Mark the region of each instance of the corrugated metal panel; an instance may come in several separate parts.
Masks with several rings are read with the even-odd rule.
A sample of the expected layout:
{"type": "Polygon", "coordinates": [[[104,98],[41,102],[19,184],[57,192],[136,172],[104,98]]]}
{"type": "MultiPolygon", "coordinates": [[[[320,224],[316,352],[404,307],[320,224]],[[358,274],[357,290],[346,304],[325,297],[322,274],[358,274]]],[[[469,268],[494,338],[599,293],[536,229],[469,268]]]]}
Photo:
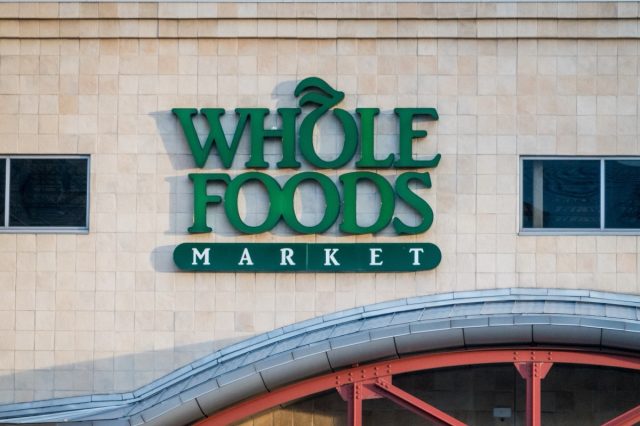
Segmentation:
{"type": "Polygon", "coordinates": [[[363,322],[362,330],[365,330],[382,327],[389,325],[393,319],[394,315],[392,314],[384,315],[366,318],[363,322]]]}
{"type": "Polygon", "coordinates": [[[451,317],[451,313],[453,308],[450,304],[445,306],[441,306],[433,308],[425,309],[422,314],[420,320],[427,320],[434,319],[447,318],[451,317]]]}
{"type": "Polygon", "coordinates": [[[605,305],[600,304],[588,303],[582,301],[576,303],[575,308],[575,314],[583,316],[594,316],[601,317],[605,316],[605,305]]]}
{"type": "Polygon", "coordinates": [[[413,322],[418,321],[421,317],[423,310],[415,310],[403,312],[395,314],[391,323],[392,324],[404,324],[413,322]]]}
{"type": "Polygon", "coordinates": [[[513,310],[513,314],[540,314],[544,312],[545,301],[537,301],[531,300],[529,301],[519,301],[515,302],[513,310]]]}
{"type": "Polygon", "coordinates": [[[328,358],[332,368],[338,368],[363,362],[392,357],[396,357],[397,354],[393,338],[387,338],[350,345],[344,345],[327,353],[328,358]]]}
{"type": "Polygon", "coordinates": [[[204,416],[195,400],[184,403],[177,397],[173,397],[145,411],[141,414],[145,423],[153,425],[171,426],[179,424],[184,424],[198,420],[204,416]]]}
{"type": "Polygon", "coordinates": [[[454,305],[452,310],[449,316],[456,317],[463,317],[473,315],[479,315],[484,307],[484,303],[474,303],[472,304],[458,304],[454,305]]]}
{"type": "Polygon", "coordinates": [[[602,330],[602,344],[606,346],[636,351],[640,351],[640,333],[618,330],[602,330]]]}
{"type": "Polygon", "coordinates": [[[267,390],[259,374],[253,374],[242,377],[242,380],[239,379],[221,386],[220,387],[202,395],[197,398],[198,404],[205,413],[209,414],[242,399],[244,399],[260,393],[266,392],[267,390]]]}
{"type": "Polygon", "coordinates": [[[400,336],[395,338],[397,349],[399,354],[404,354],[428,351],[437,350],[445,348],[455,348],[464,346],[463,329],[447,329],[445,330],[438,330],[412,333],[408,335],[400,336]]]}
{"type": "Polygon", "coordinates": [[[588,328],[576,326],[544,325],[533,325],[533,339],[535,343],[542,344],[554,344],[577,345],[582,345],[595,346],[600,345],[601,339],[601,329],[595,328],[588,328]]]}
{"type": "Polygon", "coordinates": [[[484,315],[499,315],[510,314],[513,312],[514,302],[512,301],[506,301],[504,302],[486,303],[482,305],[481,314],[484,315]]]}
{"type": "Polygon", "coordinates": [[[466,328],[464,331],[464,338],[466,346],[490,345],[512,343],[519,344],[532,343],[532,326],[528,325],[520,325],[518,326],[501,326],[466,328]]]}
{"type": "Polygon", "coordinates": [[[273,389],[282,385],[307,378],[319,374],[331,371],[331,366],[325,352],[314,356],[309,356],[293,360],[289,362],[267,369],[260,371],[261,376],[268,389],[273,389]]]}
{"type": "Polygon", "coordinates": [[[562,314],[573,315],[575,312],[575,302],[557,301],[546,301],[544,304],[544,313],[553,314],[562,314]]]}

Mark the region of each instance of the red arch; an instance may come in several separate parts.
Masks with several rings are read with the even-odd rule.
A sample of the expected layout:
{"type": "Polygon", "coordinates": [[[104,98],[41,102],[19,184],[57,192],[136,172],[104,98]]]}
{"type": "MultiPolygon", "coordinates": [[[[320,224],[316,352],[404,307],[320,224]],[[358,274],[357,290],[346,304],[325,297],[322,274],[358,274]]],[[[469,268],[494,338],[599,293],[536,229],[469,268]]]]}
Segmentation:
{"type": "MultiPolygon", "coordinates": [[[[361,424],[361,401],[374,394],[388,398],[408,409],[439,424],[448,425],[465,425],[432,406],[393,386],[390,380],[392,375],[432,369],[470,365],[513,363],[527,383],[527,424],[535,426],[540,425],[540,382],[554,363],[592,365],[636,370],[640,370],[640,358],[625,355],[597,352],[590,352],[578,349],[557,349],[525,348],[503,349],[482,349],[443,353],[418,355],[353,367],[301,381],[252,398],[217,412],[197,423],[198,426],[227,425],[281,404],[328,390],[336,388],[349,403],[349,421],[351,425],[357,426],[361,424]]],[[[604,424],[606,426],[631,426],[640,420],[640,407],[637,407],[604,424]]]]}

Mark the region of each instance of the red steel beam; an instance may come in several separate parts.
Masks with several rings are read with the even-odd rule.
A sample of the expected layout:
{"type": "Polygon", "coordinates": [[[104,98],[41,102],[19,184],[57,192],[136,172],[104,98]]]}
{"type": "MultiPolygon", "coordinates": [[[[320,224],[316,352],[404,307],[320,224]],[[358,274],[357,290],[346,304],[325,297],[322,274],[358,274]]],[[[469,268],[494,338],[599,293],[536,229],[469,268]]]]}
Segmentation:
{"type": "Polygon", "coordinates": [[[516,362],[514,365],[520,374],[526,381],[526,422],[527,426],[541,426],[541,380],[545,378],[553,364],[548,362],[516,362]]]}
{"type": "Polygon", "coordinates": [[[375,382],[367,386],[373,391],[402,407],[416,414],[441,426],[466,426],[466,424],[458,420],[424,401],[406,392],[383,379],[380,379],[375,382]]]}
{"type": "Polygon", "coordinates": [[[630,410],[603,424],[602,426],[631,426],[635,425],[640,422],[640,405],[630,410]]]}
{"type": "Polygon", "coordinates": [[[196,424],[200,426],[214,426],[227,425],[283,403],[302,398],[340,386],[383,376],[433,369],[459,366],[524,362],[546,362],[603,366],[636,370],[640,370],[640,359],[627,356],[608,354],[599,352],[595,353],[583,352],[579,349],[571,350],[566,349],[558,350],[537,348],[533,349],[522,348],[514,349],[503,348],[501,349],[483,349],[433,354],[423,354],[356,367],[307,379],[246,400],[216,412],[196,424]]]}

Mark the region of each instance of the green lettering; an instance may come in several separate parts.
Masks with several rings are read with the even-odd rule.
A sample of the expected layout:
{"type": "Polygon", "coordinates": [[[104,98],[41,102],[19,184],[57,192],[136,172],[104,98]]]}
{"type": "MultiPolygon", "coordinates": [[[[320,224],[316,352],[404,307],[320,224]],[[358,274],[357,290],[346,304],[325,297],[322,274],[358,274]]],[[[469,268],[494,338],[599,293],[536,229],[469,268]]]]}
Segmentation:
{"type": "Polygon", "coordinates": [[[347,111],[340,109],[334,109],[333,114],[342,125],[344,134],[343,148],[338,157],[331,161],[324,160],[317,155],[313,142],[313,130],[319,119],[334,106],[343,100],[345,93],[334,89],[321,79],[314,76],[301,81],[296,87],[294,94],[297,98],[304,92],[308,92],[299,99],[299,106],[312,105],[316,107],[303,120],[300,127],[299,140],[300,150],[303,156],[309,163],[318,168],[329,169],[342,167],[352,159],[356,151],[358,143],[358,132],[355,120],[347,111]]]}
{"type": "Polygon", "coordinates": [[[370,172],[352,172],[341,175],[339,179],[343,185],[343,221],[340,225],[340,230],[345,233],[358,234],[375,233],[385,228],[390,222],[394,213],[395,205],[394,194],[393,189],[389,183],[383,176],[370,172]],[[364,227],[357,224],[357,187],[358,181],[367,180],[375,185],[380,195],[381,201],[380,210],[376,222],[370,226],[364,227]]]}
{"type": "Polygon", "coordinates": [[[189,174],[188,176],[193,183],[194,191],[194,225],[188,228],[188,232],[193,233],[204,233],[211,232],[212,228],[207,225],[207,206],[210,204],[216,204],[222,202],[222,198],[218,195],[209,195],[207,192],[207,186],[209,182],[222,182],[227,184],[231,181],[227,174],[215,173],[202,173],[198,174],[189,174]]]}
{"type": "Polygon", "coordinates": [[[395,108],[394,111],[399,118],[399,158],[394,165],[399,168],[437,167],[440,159],[440,154],[429,160],[413,160],[412,143],[413,139],[427,137],[427,131],[423,130],[413,130],[413,118],[422,116],[438,120],[438,115],[436,109],[432,108],[395,108]]]}
{"type": "Polygon", "coordinates": [[[225,195],[225,211],[230,222],[235,228],[241,232],[248,234],[255,234],[269,231],[276,225],[281,216],[281,189],[277,181],[272,177],[266,174],[258,172],[249,172],[240,175],[233,179],[228,186],[225,195]],[[263,185],[267,192],[270,203],[267,216],[262,224],[255,226],[247,225],[240,216],[238,208],[238,197],[241,186],[246,182],[252,180],[257,181],[263,185]]]}
{"type": "Polygon", "coordinates": [[[422,217],[422,221],[417,226],[409,226],[404,223],[397,217],[393,219],[393,226],[398,234],[416,234],[424,232],[429,229],[433,221],[433,211],[427,202],[410,189],[409,182],[415,180],[423,183],[426,188],[431,188],[431,181],[429,173],[407,172],[398,176],[395,183],[396,192],[399,198],[405,202],[417,212],[422,217]]]}
{"type": "Polygon", "coordinates": [[[358,141],[358,133],[356,124],[354,118],[347,111],[340,109],[334,109],[333,114],[339,120],[343,127],[344,137],[342,150],[338,156],[332,160],[324,160],[316,153],[313,142],[313,130],[317,122],[322,114],[315,114],[320,111],[320,108],[306,117],[301,124],[299,142],[301,152],[303,156],[309,163],[318,168],[325,169],[336,169],[341,167],[348,163],[353,157],[357,149],[358,141]]]}
{"type": "Polygon", "coordinates": [[[383,160],[376,160],[374,153],[374,119],[380,112],[379,108],[359,108],[355,111],[360,117],[360,131],[361,153],[360,160],[355,163],[357,168],[390,168],[394,160],[394,155],[390,154],[383,160]]]}
{"type": "Polygon", "coordinates": [[[269,114],[269,110],[265,108],[238,108],[236,111],[250,116],[251,144],[251,150],[250,159],[244,166],[251,168],[269,168],[269,163],[264,160],[264,144],[267,139],[280,139],[282,143],[282,160],[276,164],[278,168],[299,168],[300,164],[296,159],[295,153],[296,129],[296,118],[302,111],[298,108],[281,108],[277,110],[282,120],[282,128],[278,129],[265,129],[265,117],[269,114]]]}
{"type": "Polygon", "coordinates": [[[236,127],[233,139],[230,146],[228,143],[220,122],[220,117],[225,114],[224,109],[214,108],[204,108],[200,111],[207,119],[210,130],[208,136],[203,146],[200,140],[193,124],[192,117],[197,114],[197,110],[193,108],[175,108],[171,110],[178,118],[193,156],[196,165],[200,168],[204,167],[213,145],[215,145],[223,165],[226,169],[231,168],[247,119],[247,115],[240,114],[240,118],[236,127]]]}
{"type": "Polygon", "coordinates": [[[322,174],[315,172],[304,172],[291,177],[284,186],[282,193],[282,215],[287,225],[294,230],[300,233],[304,234],[323,233],[332,226],[339,214],[340,208],[340,197],[337,188],[330,178],[322,174]],[[321,221],[317,224],[313,226],[307,226],[299,222],[295,213],[293,203],[295,192],[299,184],[305,181],[314,181],[319,184],[323,192],[326,204],[325,213],[321,221]]]}

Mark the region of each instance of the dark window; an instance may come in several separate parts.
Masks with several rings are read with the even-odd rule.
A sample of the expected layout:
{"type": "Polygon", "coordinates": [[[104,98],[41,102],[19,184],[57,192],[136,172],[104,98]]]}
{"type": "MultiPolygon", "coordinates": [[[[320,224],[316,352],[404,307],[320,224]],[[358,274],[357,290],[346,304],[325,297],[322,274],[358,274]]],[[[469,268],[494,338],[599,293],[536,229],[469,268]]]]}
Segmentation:
{"type": "Polygon", "coordinates": [[[523,228],[581,229],[588,228],[600,228],[600,160],[523,160],[523,228]]]}
{"type": "Polygon", "coordinates": [[[630,160],[623,159],[619,160],[605,160],[605,227],[616,229],[636,229],[640,228],[640,160],[630,160]]]}
{"type": "Polygon", "coordinates": [[[4,216],[5,218],[5,193],[6,187],[5,183],[6,177],[6,159],[0,159],[0,228],[5,226],[4,216]]]}
{"type": "Polygon", "coordinates": [[[83,158],[66,158],[62,159],[44,158],[10,158],[9,205],[9,227],[62,227],[83,228],[87,227],[87,198],[88,160],[83,158]]]}

